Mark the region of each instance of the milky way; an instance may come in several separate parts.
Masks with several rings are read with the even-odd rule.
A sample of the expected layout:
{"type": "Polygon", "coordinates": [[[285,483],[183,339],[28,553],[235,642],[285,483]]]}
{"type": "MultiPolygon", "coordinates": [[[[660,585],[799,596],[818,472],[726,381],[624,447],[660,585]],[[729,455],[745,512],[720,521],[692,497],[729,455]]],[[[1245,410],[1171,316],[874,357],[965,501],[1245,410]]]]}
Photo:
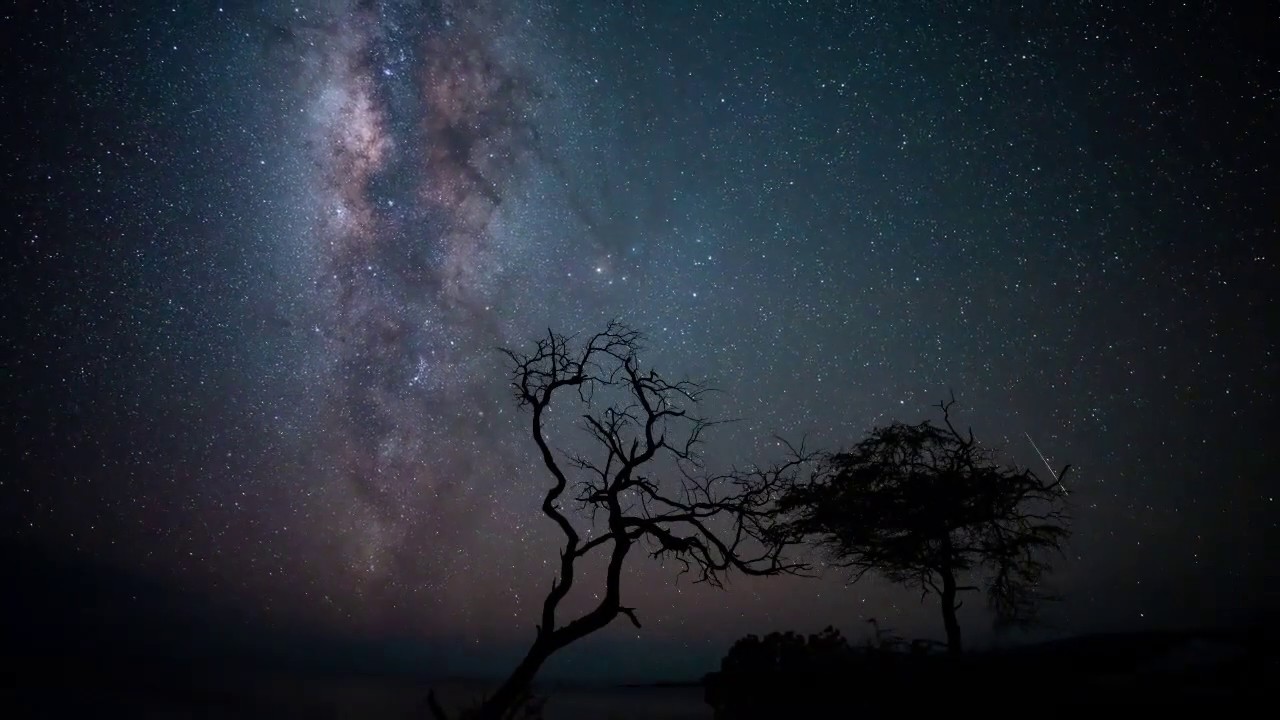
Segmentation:
{"type": "Polygon", "coordinates": [[[320,318],[314,350],[330,363],[321,385],[326,396],[313,429],[319,439],[311,462],[328,507],[344,502],[349,525],[341,530],[340,557],[366,612],[376,617],[380,601],[365,596],[422,583],[433,593],[442,593],[441,578],[468,573],[458,556],[438,551],[444,526],[455,542],[485,515],[500,516],[489,505],[507,500],[485,495],[483,479],[512,474],[510,453],[482,451],[500,442],[484,415],[503,394],[493,348],[509,341],[496,306],[505,301],[500,287],[514,253],[499,228],[502,204],[535,169],[536,134],[531,120],[531,82],[498,49],[504,19],[496,10],[445,8],[434,14],[408,8],[328,7],[320,31],[302,32],[293,46],[321,69],[302,89],[309,129],[307,146],[313,166],[317,291],[313,299],[320,318]]]}
{"type": "MultiPolygon", "coordinates": [[[[798,4],[301,1],[244,6],[31,9],[15,85],[14,190],[15,259],[3,306],[22,330],[7,353],[20,481],[3,484],[7,532],[192,590],[276,624],[340,636],[393,638],[508,659],[532,634],[533,608],[551,583],[555,530],[536,510],[545,484],[495,347],[524,345],[547,330],[590,331],[619,316],[649,334],[645,360],[673,377],[703,378],[722,390],[707,412],[738,421],[717,428],[706,454],[717,465],[770,459],[776,433],[832,448],[891,418],[917,422],[952,388],[976,430],[1021,464],[1073,462],[1076,536],[1053,581],[1067,599],[1050,613],[1061,630],[1204,622],[1274,588],[1275,491],[1261,478],[1274,444],[1240,428],[1266,427],[1276,386],[1273,176],[1265,162],[1277,101],[1245,23],[1226,10],[1183,9],[1156,20],[1073,3],[1019,11],[798,4]]],[[[741,634],[837,625],[856,638],[872,616],[908,635],[938,635],[932,608],[878,581],[736,579],[725,593],[674,581],[672,572],[637,556],[624,590],[646,627],[613,626],[591,642],[601,673],[659,667],[675,651],[689,673],[704,670],[741,634]]],[[[560,424],[556,443],[580,446],[583,436],[560,424]]],[[[962,618],[981,638],[981,607],[962,618]]]]}

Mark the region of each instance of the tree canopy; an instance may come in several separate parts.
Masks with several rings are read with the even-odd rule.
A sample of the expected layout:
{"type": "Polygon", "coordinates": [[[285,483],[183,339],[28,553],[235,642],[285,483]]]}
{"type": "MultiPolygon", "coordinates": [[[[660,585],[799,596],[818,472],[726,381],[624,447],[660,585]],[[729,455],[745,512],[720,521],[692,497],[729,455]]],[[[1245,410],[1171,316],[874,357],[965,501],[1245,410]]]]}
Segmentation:
{"type": "Polygon", "coordinates": [[[1033,470],[1000,463],[994,450],[976,441],[971,430],[961,433],[952,422],[953,399],[938,405],[942,412],[942,425],[927,420],[913,425],[898,422],[875,428],[850,449],[829,455],[824,469],[811,483],[793,485],[783,495],[778,506],[788,519],[781,527],[794,538],[806,538],[828,552],[835,565],[850,570],[855,581],[870,572],[940,597],[949,650],[958,654],[963,647],[956,612],[961,592],[984,589],[998,623],[1031,622],[1046,595],[1039,589],[1042,576],[1050,568],[1045,552],[1059,549],[1069,530],[1061,479],[1071,466],[1043,480],[1033,470]]]}

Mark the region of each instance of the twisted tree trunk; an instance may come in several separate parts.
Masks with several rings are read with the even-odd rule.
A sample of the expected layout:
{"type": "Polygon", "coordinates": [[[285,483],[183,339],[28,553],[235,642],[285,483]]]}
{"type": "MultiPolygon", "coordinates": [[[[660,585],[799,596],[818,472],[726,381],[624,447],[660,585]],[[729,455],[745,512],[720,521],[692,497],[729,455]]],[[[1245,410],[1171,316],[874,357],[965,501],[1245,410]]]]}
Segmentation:
{"type": "Polygon", "coordinates": [[[941,601],[944,624],[947,637],[947,645],[948,655],[957,656],[962,653],[962,635],[956,612],[958,607],[957,601],[958,587],[954,572],[949,565],[945,565],[940,572],[943,582],[941,594],[941,601]]]}

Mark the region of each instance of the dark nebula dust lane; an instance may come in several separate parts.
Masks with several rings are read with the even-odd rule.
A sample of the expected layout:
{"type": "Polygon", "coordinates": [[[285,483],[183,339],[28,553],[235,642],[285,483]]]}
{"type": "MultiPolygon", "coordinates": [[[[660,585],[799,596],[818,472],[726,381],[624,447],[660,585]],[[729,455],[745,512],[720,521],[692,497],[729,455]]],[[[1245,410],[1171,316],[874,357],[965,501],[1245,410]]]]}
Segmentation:
{"type": "MultiPolygon", "coordinates": [[[[307,139],[298,164],[308,169],[310,213],[315,217],[313,310],[321,319],[310,352],[327,363],[319,386],[324,396],[306,437],[320,439],[305,462],[325,495],[321,507],[343,506],[346,523],[336,544],[338,570],[368,619],[409,600],[398,594],[421,592],[438,600],[447,578],[475,576],[457,551],[487,534],[487,523],[510,513],[509,488],[493,487],[493,480],[515,474],[513,451],[485,452],[511,437],[510,426],[494,429],[492,419],[504,396],[494,347],[511,342],[503,309],[529,300],[503,292],[504,281],[522,269],[510,266],[517,237],[503,231],[503,207],[540,169],[533,116],[534,78],[503,49],[503,26],[515,21],[503,8],[351,7],[317,9],[326,32],[296,48],[321,70],[300,89],[307,139]]],[[[446,605],[447,618],[468,611],[474,597],[446,605]]],[[[451,625],[427,614],[418,623],[451,625]]]]}
{"type": "MultiPolygon", "coordinates": [[[[124,571],[276,624],[346,638],[465,648],[483,663],[522,647],[551,576],[556,530],[537,511],[545,484],[495,347],[524,345],[548,329],[589,332],[618,316],[648,333],[647,359],[669,375],[705,378],[722,390],[710,411],[741,421],[716,429],[707,457],[725,465],[770,459],[774,433],[832,447],[852,442],[875,423],[921,420],[953,388],[970,423],[1020,464],[1073,462],[1076,535],[1052,582],[1066,599],[1053,610],[1056,632],[1223,622],[1275,599],[1276,512],[1269,399],[1276,393],[1274,177],[1268,159],[1278,101],[1255,25],[1233,9],[1185,8],[1156,16],[1064,3],[1023,11],[754,3],[303,0],[283,3],[14,10],[15,63],[3,75],[15,119],[2,131],[12,206],[4,288],[6,417],[16,471],[0,485],[6,537],[124,571]]],[[[638,557],[627,586],[646,628],[609,628],[592,646],[602,673],[655,672],[673,651],[698,673],[744,633],[835,625],[855,636],[873,616],[906,635],[937,635],[932,610],[885,583],[738,579],[726,593],[673,581],[672,572],[638,557]]],[[[965,609],[977,637],[986,632],[981,608],[965,609]]],[[[565,427],[557,440],[571,448],[583,439],[565,427]]]]}

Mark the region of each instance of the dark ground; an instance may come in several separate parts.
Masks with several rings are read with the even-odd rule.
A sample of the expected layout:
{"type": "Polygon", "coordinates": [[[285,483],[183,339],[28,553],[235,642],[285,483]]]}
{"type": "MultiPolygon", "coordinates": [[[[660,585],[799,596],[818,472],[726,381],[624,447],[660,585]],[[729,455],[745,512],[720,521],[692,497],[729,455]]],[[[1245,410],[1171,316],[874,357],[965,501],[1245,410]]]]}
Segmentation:
{"type": "MultiPolygon", "coordinates": [[[[0,717],[139,717],[395,718],[412,716],[428,688],[434,686],[446,705],[457,707],[485,692],[485,682],[451,680],[449,648],[412,648],[346,641],[268,627],[197,595],[179,595],[138,577],[10,546],[5,548],[6,579],[0,623],[0,717]]],[[[650,718],[672,720],[715,717],[725,720],[771,717],[845,717],[850,710],[870,711],[941,705],[1005,709],[1124,704],[1232,705],[1266,697],[1280,679],[1274,621],[1243,629],[1096,635],[973,655],[955,664],[938,655],[918,658],[860,650],[840,667],[794,672],[707,676],[708,683],[666,686],[547,685],[546,717],[553,720],[650,718]]]]}
{"type": "MultiPolygon", "coordinates": [[[[996,654],[979,654],[953,665],[944,659],[900,660],[894,669],[873,665],[824,677],[751,677],[728,683],[713,674],[710,686],[547,686],[546,718],[550,720],[631,719],[692,720],[696,718],[841,717],[854,708],[874,716],[887,710],[951,705],[958,708],[982,706],[1011,712],[1020,707],[1194,706],[1230,707],[1263,700],[1280,679],[1280,667],[1271,638],[1232,631],[1095,636],[1059,641],[996,654]]],[[[7,717],[72,717],[98,715],[145,718],[201,717],[206,718],[411,718],[428,688],[433,686],[447,707],[458,708],[485,692],[485,683],[459,680],[429,681],[404,675],[331,672],[162,661],[17,657],[6,653],[0,696],[0,715],[7,717]]]]}
{"type": "Polygon", "coordinates": [[[1261,627],[1253,629],[1128,633],[1084,636],[996,651],[970,653],[957,660],[938,654],[915,656],[857,648],[851,657],[837,662],[794,664],[791,671],[747,671],[713,673],[707,677],[707,700],[716,706],[718,720],[740,720],[773,717],[789,713],[832,717],[836,707],[887,710],[893,708],[981,708],[1001,714],[1020,708],[1028,709],[1175,706],[1216,707],[1254,703],[1268,698],[1280,679],[1280,660],[1273,631],[1261,627]]]}

